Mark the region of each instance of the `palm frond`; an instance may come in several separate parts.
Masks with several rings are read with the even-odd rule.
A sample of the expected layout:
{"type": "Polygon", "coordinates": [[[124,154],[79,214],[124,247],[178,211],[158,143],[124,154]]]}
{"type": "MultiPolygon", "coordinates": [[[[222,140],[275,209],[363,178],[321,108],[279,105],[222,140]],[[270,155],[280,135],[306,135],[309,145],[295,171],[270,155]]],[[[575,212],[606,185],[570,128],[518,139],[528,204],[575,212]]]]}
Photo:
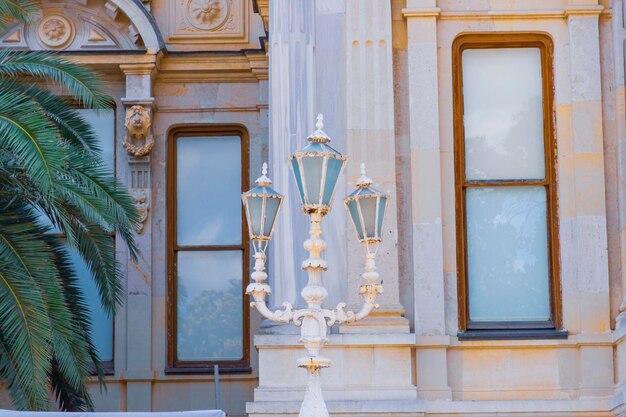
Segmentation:
{"type": "Polygon", "coordinates": [[[22,23],[31,23],[34,14],[37,10],[38,2],[31,0],[0,0],[0,30],[7,29],[8,25],[16,21],[22,23]]]}
{"type": "Polygon", "coordinates": [[[39,110],[38,104],[25,95],[20,95],[13,91],[2,89],[4,81],[0,80],[0,147],[12,150],[15,159],[41,188],[43,192],[49,192],[57,172],[63,169],[64,155],[64,150],[59,141],[56,128],[39,110]]]}
{"type": "Polygon", "coordinates": [[[11,77],[31,76],[39,79],[50,80],[68,89],[69,92],[81,106],[98,109],[111,107],[112,100],[106,93],[103,85],[96,73],[89,69],[65,58],[60,57],[49,51],[28,51],[4,50],[0,53],[0,76],[11,77]]]}
{"type": "Polygon", "coordinates": [[[102,155],[101,147],[91,125],[81,116],[76,108],[67,100],[54,94],[47,90],[35,85],[25,86],[23,83],[16,80],[3,80],[0,85],[3,90],[25,95],[38,103],[44,115],[48,117],[52,123],[54,123],[62,139],[70,144],[83,151],[95,153],[99,156],[102,155]]]}
{"type": "Polygon", "coordinates": [[[29,210],[21,206],[12,205],[3,209],[3,214],[0,218],[0,332],[3,336],[5,354],[4,361],[10,364],[2,367],[2,378],[8,382],[10,391],[22,393],[17,398],[17,408],[42,410],[46,408],[47,380],[51,359],[52,327],[46,306],[49,301],[46,294],[56,285],[54,271],[50,271],[51,265],[51,251],[41,240],[43,229],[35,224],[35,220],[29,210]],[[13,375],[7,375],[12,369],[13,375]]]}

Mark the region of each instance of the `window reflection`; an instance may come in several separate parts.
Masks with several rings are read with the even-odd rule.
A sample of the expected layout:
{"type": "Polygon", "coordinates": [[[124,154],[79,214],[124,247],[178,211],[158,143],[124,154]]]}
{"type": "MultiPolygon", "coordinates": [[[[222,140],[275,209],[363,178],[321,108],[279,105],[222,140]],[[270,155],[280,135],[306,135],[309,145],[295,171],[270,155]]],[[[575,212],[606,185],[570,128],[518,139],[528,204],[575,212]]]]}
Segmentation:
{"type": "Polygon", "coordinates": [[[243,358],[242,334],[243,330],[242,275],[242,251],[194,251],[178,253],[178,359],[183,360],[207,361],[214,360],[239,360],[243,358]]]}
{"type": "Polygon", "coordinates": [[[535,187],[485,187],[468,189],[466,197],[467,223],[467,240],[470,318],[473,321],[546,321],[550,318],[549,299],[549,269],[547,248],[546,193],[543,186],[535,187]]]}
{"type": "Polygon", "coordinates": [[[504,179],[541,179],[545,178],[541,56],[539,48],[500,48],[496,49],[471,49],[462,52],[466,174],[467,180],[504,179]]]}
{"type": "Polygon", "coordinates": [[[226,136],[222,137],[198,137],[178,138],[177,143],[177,218],[178,246],[201,245],[226,245],[241,244],[242,233],[241,228],[241,139],[236,136],[226,136]]]}

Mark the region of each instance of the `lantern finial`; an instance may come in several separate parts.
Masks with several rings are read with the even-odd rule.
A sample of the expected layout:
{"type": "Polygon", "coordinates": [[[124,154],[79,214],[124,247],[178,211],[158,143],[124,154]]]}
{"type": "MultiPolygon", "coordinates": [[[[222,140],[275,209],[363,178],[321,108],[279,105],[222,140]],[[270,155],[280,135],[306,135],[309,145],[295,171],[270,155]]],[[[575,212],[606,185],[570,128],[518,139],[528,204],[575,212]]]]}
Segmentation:
{"type": "Polygon", "coordinates": [[[365,164],[366,163],[362,162],[360,168],[360,177],[355,185],[360,188],[364,188],[369,186],[372,185],[373,181],[368,177],[367,177],[365,169],[365,164]]]}
{"type": "Polygon", "coordinates": [[[316,130],[309,135],[307,139],[311,142],[323,143],[327,143],[331,141],[330,137],[323,131],[324,124],[323,121],[323,114],[319,113],[316,119],[316,130]]]}
{"type": "Polygon", "coordinates": [[[265,161],[262,166],[262,176],[258,178],[255,182],[257,184],[260,186],[270,186],[272,183],[271,178],[267,177],[268,169],[267,164],[265,161]]]}

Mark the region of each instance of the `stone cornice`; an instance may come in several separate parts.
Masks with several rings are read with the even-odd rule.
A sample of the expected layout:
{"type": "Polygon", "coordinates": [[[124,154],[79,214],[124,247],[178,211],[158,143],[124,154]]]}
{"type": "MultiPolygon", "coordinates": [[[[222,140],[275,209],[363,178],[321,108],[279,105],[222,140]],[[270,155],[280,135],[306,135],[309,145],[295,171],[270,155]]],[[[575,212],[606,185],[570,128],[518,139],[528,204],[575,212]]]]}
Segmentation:
{"type": "Polygon", "coordinates": [[[433,17],[437,17],[440,15],[441,11],[439,8],[436,7],[432,8],[406,8],[402,9],[402,13],[403,17],[407,18],[416,18],[433,17]]]}
{"type": "Polygon", "coordinates": [[[443,11],[439,8],[408,8],[402,9],[402,14],[406,19],[415,18],[430,18],[434,17],[440,20],[481,20],[504,19],[564,19],[571,15],[610,15],[611,11],[605,8],[601,5],[581,5],[579,6],[568,6],[561,9],[543,9],[521,10],[491,10],[469,11],[443,11]]]}
{"type": "Polygon", "coordinates": [[[157,65],[157,79],[161,82],[255,82],[268,79],[268,63],[266,53],[251,52],[235,55],[178,56],[164,56],[157,65]]]}
{"type": "Polygon", "coordinates": [[[258,13],[261,17],[263,22],[264,28],[267,34],[269,31],[269,18],[270,0],[257,0],[255,2],[256,4],[256,8],[258,13]]]}

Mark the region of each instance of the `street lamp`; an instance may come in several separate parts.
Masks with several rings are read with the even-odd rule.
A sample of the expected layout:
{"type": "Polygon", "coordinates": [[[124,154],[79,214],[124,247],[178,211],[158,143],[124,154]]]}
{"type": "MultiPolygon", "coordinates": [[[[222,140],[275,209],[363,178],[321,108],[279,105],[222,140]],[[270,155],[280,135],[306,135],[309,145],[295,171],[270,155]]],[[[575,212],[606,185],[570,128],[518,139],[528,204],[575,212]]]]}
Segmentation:
{"type": "Polygon", "coordinates": [[[290,157],[290,163],[296,179],[304,213],[308,215],[310,221],[309,238],[303,243],[310,255],[302,264],[302,268],[308,272],[308,282],[300,294],[307,303],[307,308],[295,310],[289,302],[283,302],[284,310],[271,311],[266,304],[265,298],[272,290],[264,281],[268,278],[265,272],[265,250],[271,237],[273,225],[284,196],[271,189],[265,163],[263,169],[263,174],[257,181],[257,187],[242,195],[255,254],[255,270],[250,277],[255,281],[247,286],[246,293],[253,297],[252,306],[257,308],[261,315],[270,320],[287,323],[291,321],[301,329],[301,342],[307,351],[307,356],[297,360],[297,365],[307,369],[307,386],[299,417],[328,417],[328,412],[322,395],[319,377],[321,368],[330,367],[330,359],[320,355],[320,351],[328,341],[327,336],[330,327],[337,323],[348,323],[362,319],[378,306],[375,302],[376,297],[384,291],[379,281],[374,261],[377,249],[382,239],[381,231],[387,196],[371,188],[372,182],[365,174],[363,165],[360,179],[357,183],[357,190],[348,196],[344,203],[356,228],[359,241],[366,246],[366,267],[362,276],[366,282],[360,286],[359,294],[364,298],[364,304],[358,312],[345,311],[346,303],[339,303],[333,311],[321,307],[328,294],[322,282],[322,274],[327,268],[327,263],[321,256],[327,245],[322,238],[321,220],[331,209],[333,195],[346,158],[328,144],[331,140],[324,131],[322,114],[317,116],[316,131],[307,137],[310,144],[290,157]]]}

